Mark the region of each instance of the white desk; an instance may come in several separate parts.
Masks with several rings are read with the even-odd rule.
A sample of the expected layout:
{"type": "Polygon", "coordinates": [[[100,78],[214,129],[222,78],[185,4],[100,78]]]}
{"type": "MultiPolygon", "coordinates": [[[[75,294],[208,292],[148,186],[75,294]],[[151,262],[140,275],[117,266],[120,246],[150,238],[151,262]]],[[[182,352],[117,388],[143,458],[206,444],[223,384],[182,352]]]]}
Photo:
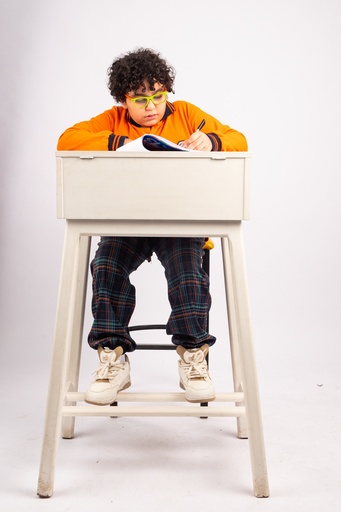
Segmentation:
{"type": "MultiPolygon", "coordinates": [[[[74,416],[112,416],[113,408],[77,404],[83,401],[84,393],[78,391],[78,383],[90,242],[92,236],[208,236],[221,237],[234,385],[233,392],[220,394],[205,410],[205,416],[236,416],[238,437],[249,438],[254,495],[265,498],[269,493],[256,370],[254,358],[241,226],[242,221],[249,218],[249,167],[250,157],[249,153],[151,152],[138,153],[120,152],[57,152],[57,215],[66,221],[65,239],[56,320],[54,346],[38,487],[39,497],[50,497],[53,492],[55,459],[61,426],[63,438],[74,437],[74,416]],[[235,402],[233,406],[219,405],[220,402],[235,402]]],[[[184,405],[167,406],[133,405],[115,407],[115,416],[202,416],[202,409],[184,405]]],[[[143,394],[123,392],[118,395],[119,402],[185,402],[184,393],[151,393],[143,394]]]]}

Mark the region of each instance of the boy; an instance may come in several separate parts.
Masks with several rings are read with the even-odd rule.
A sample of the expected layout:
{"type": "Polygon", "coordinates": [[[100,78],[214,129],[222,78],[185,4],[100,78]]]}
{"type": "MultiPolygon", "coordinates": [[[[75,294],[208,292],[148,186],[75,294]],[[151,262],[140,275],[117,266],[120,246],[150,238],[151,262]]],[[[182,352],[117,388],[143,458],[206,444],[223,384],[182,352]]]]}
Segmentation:
{"type": "MultiPolygon", "coordinates": [[[[93,292],[92,309],[94,320],[88,339],[89,345],[98,351],[100,362],[94,379],[85,395],[85,402],[100,405],[107,405],[114,402],[118,392],[130,386],[130,364],[126,353],[134,350],[137,346],[127,330],[135,305],[135,291],[128,276],[155,253],[165,269],[171,313],[167,326],[167,333],[172,335],[172,342],[178,346],[180,385],[185,391],[185,398],[191,402],[202,402],[214,400],[215,392],[208,370],[205,357],[217,338],[207,333],[207,317],[211,303],[208,277],[202,269],[202,261],[204,238],[102,237],[91,265],[93,280],[93,292]]],[[[58,142],[57,150],[106,150],[113,151],[146,133],[153,133],[191,150],[208,151],[247,151],[247,144],[244,136],[188,102],[178,101],[171,104],[168,100],[168,93],[173,91],[175,71],[159,54],[149,49],[141,48],[117,58],[108,71],[108,86],[113,97],[119,105],[87,121],[78,123],[64,132],[58,142]],[[198,130],[204,119],[205,123],[202,129],[198,130]]]]}

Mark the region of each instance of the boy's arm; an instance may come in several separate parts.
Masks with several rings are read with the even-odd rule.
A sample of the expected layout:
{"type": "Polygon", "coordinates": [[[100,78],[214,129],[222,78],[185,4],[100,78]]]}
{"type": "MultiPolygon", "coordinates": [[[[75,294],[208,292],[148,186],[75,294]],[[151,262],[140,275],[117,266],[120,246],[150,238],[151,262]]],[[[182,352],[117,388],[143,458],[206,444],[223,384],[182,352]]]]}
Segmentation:
{"type": "Polygon", "coordinates": [[[204,119],[205,123],[202,128],[201,132],[207,135],[211,141],[212,151],[248,151],[248,146],[245,136],[240,132],[228,126],[223,124],[214,117],[195,106],[187,102],[177,102],[177,113],[184,124],[186,124],[186,119],[188,128],[190,131],[184,145],[191,148],[190,142],[195,141],[198,136],[197,128],[204,119]]]}
{"type": "Polygon", "coordinates": [[[89,120],[78,123],[64,131],[58,141],[57,150],[67,151],[72,150],[86,150],[101,151],[114,150],[123,145],[126,138],[125,136],[115,135],[113,118],[111,114],[112,111],[107,111],[89,120]]]}
{"type": "MultiPolygon", "coordinates": [[[[206,123],[202,130],[209,138],[212,144],[212,151],[248,151],[248,146],[245,136],[240,132],[226,125],[224,125],[208,114],[202,114],[206,116],[206,123]]],[[[193,135],[194,139],[197,135],[194,131],[193,135]]]]}

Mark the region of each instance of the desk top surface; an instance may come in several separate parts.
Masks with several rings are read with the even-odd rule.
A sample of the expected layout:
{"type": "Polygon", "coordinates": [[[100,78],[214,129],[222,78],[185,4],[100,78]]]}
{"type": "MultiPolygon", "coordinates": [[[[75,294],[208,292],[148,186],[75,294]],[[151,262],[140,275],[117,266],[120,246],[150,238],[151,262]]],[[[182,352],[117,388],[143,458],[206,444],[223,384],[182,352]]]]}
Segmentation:
{"type": "Polygon", "coordinates": [[[83,159],[102,158],[149,158],[178,159],[182,158],[191,159],[242,159],[251,158],[251,154],[248,152],[214,152],[192,151],[187,152],[183,151],[153,151],[129,152],[127,151],[123,152],[101,151],[56,151],[56,157],[67,158],[79,158],[83,159]]]}

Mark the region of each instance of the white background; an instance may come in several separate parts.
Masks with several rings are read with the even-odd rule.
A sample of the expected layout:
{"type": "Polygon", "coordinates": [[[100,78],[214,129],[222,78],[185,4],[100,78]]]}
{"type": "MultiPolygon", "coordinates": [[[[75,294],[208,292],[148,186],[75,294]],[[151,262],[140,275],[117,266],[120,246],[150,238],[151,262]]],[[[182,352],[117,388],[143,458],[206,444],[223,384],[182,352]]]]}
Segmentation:
{"type": "MultiPolygon", "coordinates": [[[[340,499],[340,434],[340,323],[341,247],[340,242],[341,38],[341,3],[337,0],[230,0],[153,2],[101,0],[0,0],[1,198],[1,360],[4,402],[10,409],[1,427],[14,434],[17,442],[4,448],[15,467],[27,444],[27,433],[34,423],[34,444],[25,475],[6,469],[8,498],[14,510],[23,510],[10,496],[25,497],[25,510],[37,510],[34,492],[49,368],[63,237],[63,221],[56,220],[55,193],[55,151],[57,139],[64,129],[78,121],[85,120],[113,106],[106,84],[108,67],[118,55],[144,45],[158,51],[177,69],[175,92],[170,99],[188,100],[246,135],[252,155],[252,196],[251,221],[245,224],[244,233],[258,368],[271,467],[270,476],[273,492],[271,510],[299,509],[285,500],[293,493],[291,474],[296,471],[294,488],[301,510],[321,510],[329,500],[340,499]],[[319,490],[310,478],[298,484],[307,471],[324,483],[319,490]],[[325,433],[334,444],[326,448],[321,441],[325,433]],[[28,427],[18,427],[18,418],[25,415],[28,427]],[[21,403],[28,415],[10,408],[21,403]],[[306,434],[315,435],[314,441],[308,442],[306,434]]],[[[137,321],[166,322],[169,310],[162,271],[156,259],[149,265],[145,264],[132,278],[138,289],[137,321]]],[[[212,296],[211,332],[219,337],[211,356],[218,389],[222,384],[220,355],[224,353],[226,331],[219,243],[212,254],[212,296]]],[[[134,354],[133,361],[137,381],[145,383],[162,378],[155,367],[134,354]]],[[[87,383],[97,363],[96,355],[84,343],[85,363],[89,367],[83,381],[87,383]]],[[[183,506],[206,510],[209,502],[200,493],[184,500],[183,506]]],[[[215,507],[219,510],[232,497],[227,493],[215,507]]],[[[176,361],[171,355],[172,375],[177,386],[176,361]]],[[[235,510],[242,510],[242,494],[237,496],[235,510]]],[[[245,510],[256,505],[249,498],[245,510]]],[[[91,321],[88,307],[86,329],[91,321]]]]}

